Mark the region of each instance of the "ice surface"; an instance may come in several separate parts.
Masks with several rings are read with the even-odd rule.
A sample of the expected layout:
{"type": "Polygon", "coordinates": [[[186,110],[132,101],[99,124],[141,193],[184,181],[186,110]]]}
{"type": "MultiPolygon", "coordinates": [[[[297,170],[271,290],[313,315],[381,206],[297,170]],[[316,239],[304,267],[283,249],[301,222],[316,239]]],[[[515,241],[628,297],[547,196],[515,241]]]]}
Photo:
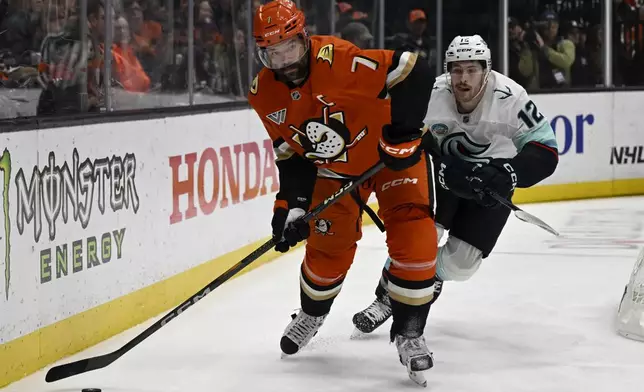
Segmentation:
{"type": "MultiPolygon", "coordinates": [[[[644,344],[617,336],[614,327],[616,310],[639,249],[644,245],[644,197],[524,205],[520,207],[549,223],[563,235],[559,239],[511,216],[494,252],[468,282],[446,282],[442,295],[431,311],[426,332],[428,345],[434,354],[435,366],[428,374],[428,391],[501,391],[505,392],[536,391],[579,392],[638,391],[644,389],[644,344]]],[[[299,306],[298,276],[303,250],[297,250],[261,268],[225,284],[109,367],[50,384],[44,382],[45,369],[5,388],[0,392],[79,391],[85,387],[99,387],[105,392],[208,391],[357,391],[382,392],[423,389],[410,381],[403,366],[398,361],[395,346],[387,341],[390,322],[362,340],[350,340],[352,315],[370,303],[386,254],[383,235],[373,226],[366,228],[353,266],[324,326],[306,349],[297,356],[280,360],[279,340],[293,310],[299,306]]],[[[116,349],[152,322],[148,322],[62,362],[104,353],[116,349]]]]}

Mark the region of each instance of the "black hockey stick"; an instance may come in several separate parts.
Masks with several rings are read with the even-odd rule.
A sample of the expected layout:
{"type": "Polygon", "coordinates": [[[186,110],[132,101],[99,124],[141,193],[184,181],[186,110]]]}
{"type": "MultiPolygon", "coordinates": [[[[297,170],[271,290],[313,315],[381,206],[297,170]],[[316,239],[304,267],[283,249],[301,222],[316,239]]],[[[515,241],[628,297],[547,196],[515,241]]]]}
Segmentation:
{"type": "Polygon", "coordinates": [[[546,223],[537,217],[531,214],[526,212],[512,203],[512,202],[504,198],[495,192],[488,189],[483,191],[488,194],[498,202],[508,208],[514,211],[514,215],[520,220],[537,226],[555,235],[556,236],[561,235],[554,229],[546,223]]]}
{"type": "MultiPolygon", "coordinates": [[[[117,350],[110,353],[73,362],[53,367],[47,373],[45,378],[46,382],[53,382],[83,373],[103,368],[111,364],[182,313],[203,298],[272,248],[275,244],[272,238],[243,259],[167,314],[144,331],[117,350]]],[[[343,196],[355,189],[380,170],[384,168],[384,163],[380,162],[362,174],[359,178],[344,185],[336,192],[299,219],[308,222],[334,203],[343,196]]]]}

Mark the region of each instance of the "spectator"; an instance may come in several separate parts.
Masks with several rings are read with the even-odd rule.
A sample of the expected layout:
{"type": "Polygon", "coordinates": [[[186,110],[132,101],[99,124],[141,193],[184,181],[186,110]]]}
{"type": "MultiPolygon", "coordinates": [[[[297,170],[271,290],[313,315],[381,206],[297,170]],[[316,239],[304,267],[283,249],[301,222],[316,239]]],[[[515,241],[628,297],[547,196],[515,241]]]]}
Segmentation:
{"type": "MultiPolygon", "coordinates": [[[[46,27],[48,20],[44,12],[43,0],[29,0],[26,9],[12,10],[11,14],[4,18],[0,27],[2,33],[0,43],[2,49],[8,49],[17,64],[28,65],[32,65],[30,53],[39,51],[41,43],[47,33],[46,27]]],[[[59,7],[50,7],[48,13],[53,14],[54,19],[57,19],[59,15],[58,11],[59,7]]],[[[64,7],[60,7],[60,12],[64,14],[64,7]]]]}
{"type": "Polygon", "coordinates": [[[639,6],[636,0],[624,0],[614,8],[616,16],[614,30],[618,36],[614,44],[615,84],[630,86],[644,85],[644,54],[644,5],[639,6]]]}
{"type": "Polygon", "coordinates": [[[539,89],[538,72],[538,66],[536,48],[525,41],[526,33],[516,18],[510,17],[508,22],[509,48],[509,55],[508,59],[509,71],[509,76],[518,83],[527,89],[539,89]]]}
{"type": "Polygon", "coordinates": [[[595,25],[587,29],[588,30],[582,36],[585,53],[593,79],[592,81],[595,86],[605,85],[603,74],[604,63],[603,46],[603,28],[599,25],[595,25]]]}
{"type": "Polygon", "coordinates": [[[351,22],[347,24],[341,32],[341,38],[353,43],[353,44],[362,49],[370,49],[374,47],[374,38],[367,27],[363,23],[357,22],[351,22]]]}
{"type": "Polygon", "coordinates": [[[580,23],[574,20],[570,20],[566,29],[566,37],[575,44],[575,59],[571,67],[571,85],[574,87],[594,87],[601,84],[602,77],[601,60],[593,57],[588,45],[586,32],[580,29],[580,23]]]}
{"type": "Polygon", "coordinates": [[[144,16],[144,10],[140,1],[136,0],[126,0],[124,3],[124,15],[129,27],[129,31],[132,37],[131,45],[134,53],[139,60],[146,74],[151,76],[154,83],[159,81],[162,69],[164,45],[162,26],[159,22],[152,20],[146,20],[144,16]]]}
{"type": "Polygon", "coordinates": [[[546,11],[542,16],[537,26],[534,37],[536,43],[540,50],[538,58],[539,86],[543,89],[571,87],[571,79],[570,70],[575,58],[575,44],[568,39],[558,39],[559,27],[559,20],[557,14],[551,11],[546,11]]]}
{"type": "MultiPolygon", "coordinates": [[[[103,61],[99,45],[103,43],[105,28],[105,11],[101,0],[88,0],[87,6],[88,36],[82,37],[80,31],[80,23],[76,16],[70,18],[60,33],[50,34],[44,40],[41,47],[42,59],[39,68],[40,73],[39,77],[43,89],[40,95],[37,110],[37,115],[54,115],[76,113],[85,111],[94,112],[100,111],[103,106],[102,73],[103,61]],[[83,40],[87,41],[87,51],[83,50],[83,40]]],[[[77,9],[75,15],[79,14],[77,9]]]]}
{"type": "Polygon", "coordinates": [[[409,12],[407,27],[409,32],[400,32],[391,37],[387,37],[385,45],[389,49],[405,50],[417,53],[420,59],[427,61],[432,66],[434,66],[436,57],[432,48],[435,47],[425,35],[427,27],[427,18],[425,12],[421,9],[414,9],[409,12]]]}
{"type": "Polygon", "coordinates": [[[150,85],[150,79],[143,69],[140,62],[137,58],[131,45],[132,40],[129,31],[127,20],[123,17],[119,17],[116,22],[116,26],[114,36],[114,42],[112,46],[113,66],[113,79],[119,83],[125,91],[138,92],[148,92],[150,85]]]}

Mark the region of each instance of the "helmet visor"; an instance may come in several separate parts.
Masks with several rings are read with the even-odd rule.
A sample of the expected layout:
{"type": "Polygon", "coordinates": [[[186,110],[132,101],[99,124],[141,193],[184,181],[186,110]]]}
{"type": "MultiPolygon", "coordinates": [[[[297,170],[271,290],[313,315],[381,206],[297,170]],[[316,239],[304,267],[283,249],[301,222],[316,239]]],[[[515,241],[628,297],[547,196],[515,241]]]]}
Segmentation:
{"type": "Polygon", "coordinates": [[[270,69],[283,69],[297,64],[306,54],[308,49],[306,40],[299,36],[297,36],[265,48],[258,47],[258,56],[264,65],[265,66],[270,69]]]}

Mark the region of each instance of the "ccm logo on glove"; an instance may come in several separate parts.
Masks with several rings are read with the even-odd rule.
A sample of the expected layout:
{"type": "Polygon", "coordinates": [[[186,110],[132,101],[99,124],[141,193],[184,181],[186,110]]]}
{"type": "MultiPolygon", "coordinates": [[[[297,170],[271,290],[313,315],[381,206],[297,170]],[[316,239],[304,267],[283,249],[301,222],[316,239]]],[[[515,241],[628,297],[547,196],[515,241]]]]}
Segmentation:
{"type": "Polygon", "coordinates": [[[412,155],[416,152],[419,146],[418,142],[414,141],[406,143],[403,147],[396,147],[388,145],[381,139],[379,142],[382,149],[389,154],[402,158],[410,157],[412,155]]]}
{"type": "Polygon", "coordinates": [[[379,141],[378,150],[380,158],[387,168],[394,171],[401,171],[410,168],[419,162],[421,158],[421,141],[422,131],[418,128],[397,124],[398,125],[388,124],[382,128],[382,135],[379,141]]]}
{"type": "Polygon", "coordinates": [[[446,183],[445,180],[445,170],[447,167],[445,163],[441,162],[440,165],[440,167],[438,175],[438,179],[440,186],[446,190],[449,190],[449,188],[446,183]]]}
{"type": "Polygon", "coordinates": [[[510,175],[511,180],[512,184],[512,190],[514,190],[516,188],[517,182],[518,181],[516,173],[513,167],[508,163],[504,163],[503,166],[508,172],[510,175]]]}

